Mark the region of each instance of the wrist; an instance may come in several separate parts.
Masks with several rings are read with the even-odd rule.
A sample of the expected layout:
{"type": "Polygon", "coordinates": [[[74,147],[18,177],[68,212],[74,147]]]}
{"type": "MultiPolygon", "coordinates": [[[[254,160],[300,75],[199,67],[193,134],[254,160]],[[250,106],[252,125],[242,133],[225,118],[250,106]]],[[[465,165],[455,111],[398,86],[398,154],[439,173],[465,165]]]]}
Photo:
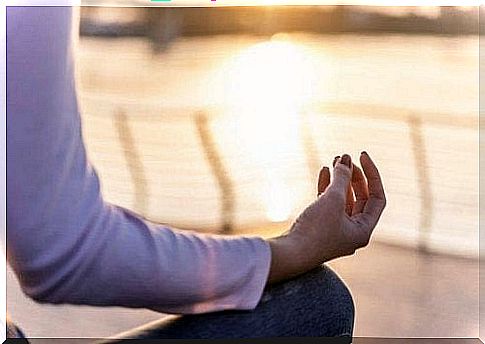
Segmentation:
{"type": "Polygon", "coordinates": [[[272,238],[268,240],[271,250],[271,265],[268,283],[273,283],[292,278],[308,271],[316,267],[322,263],[317,257],[313,249],[310,249],[310,245],[315,245],[314,243],[310,243],[308,236],[303,236],[294,231],[290,231],[289,233],[278,237],[272,238]]]}

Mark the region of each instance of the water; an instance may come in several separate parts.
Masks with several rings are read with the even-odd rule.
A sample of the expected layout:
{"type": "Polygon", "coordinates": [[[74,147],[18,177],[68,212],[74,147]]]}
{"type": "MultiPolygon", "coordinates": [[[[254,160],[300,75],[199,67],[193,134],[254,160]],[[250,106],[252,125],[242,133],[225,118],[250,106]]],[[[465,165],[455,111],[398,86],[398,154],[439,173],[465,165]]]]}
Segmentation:
{"type": "Polygon", "coordinates": [[[81,38],[78,55],[85,138],[90,158],[100,174],[105,196],[108,200],[140,212],[152,220],[204,231],[217,231],[223,222],[220,180],[208,157],[219,164],[219,175],[226,175],[224,190],[233,202],[235,232],[268,235],[286,228],[302,209],[314,199],[319,166],[332,162],[334,156],[347,152],[356,158],[361,150],[367,150],[375,159],[381,171],[388,197],[388,206],[375,233],[375,239],[404,245],[425,246],[430,250],[469,256],[477,255],[478,248],[478,37],[465,37],[386,35],[344,35],[278,34],[271,38],[244,36],[225,36],[180,38],[164,53],[153,55],[148,42],[141,39],[117,39],[81,38]],[[200,128],[204,128],[211,144],[204,149],[200,128]],[[197,126],[196,118],[207,118],[207,126],[197,126]]]}

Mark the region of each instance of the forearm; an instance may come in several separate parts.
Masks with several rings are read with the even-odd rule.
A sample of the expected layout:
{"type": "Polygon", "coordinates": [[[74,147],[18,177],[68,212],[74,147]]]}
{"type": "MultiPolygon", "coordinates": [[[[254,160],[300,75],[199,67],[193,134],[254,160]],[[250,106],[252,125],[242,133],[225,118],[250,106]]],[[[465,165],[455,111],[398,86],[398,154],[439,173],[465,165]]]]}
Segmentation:
{"type": "MultiPolygon", "coordinates": [[[[90,215],[94,220],[89,227],[78,229],[84,233],[72,249],[68,259],[64,259],[48,246],[31,263],[13,264],[19,270],[24,290],[38,301],[52,303],[65,303],[101,306],[118,306],[151,309],[167,313],[197,313],[230,309],[253,309],[261,296],[269,269],[270,253],[268,245],[261,239],[256,238],[203,235],[187,231],[180,231],[151,223],[124,209],[107,204],[96,208],[96,214],[90,215]],[[37,261],[50,261],[49,267],[32,268],[37,261]],[[42,274],[41,280],[35,277],[42,274]]],[[[44,237],[40,232],[38,238],[44,237]]],[[[24,243],[24,249],[29,243],[24,243]]]]}

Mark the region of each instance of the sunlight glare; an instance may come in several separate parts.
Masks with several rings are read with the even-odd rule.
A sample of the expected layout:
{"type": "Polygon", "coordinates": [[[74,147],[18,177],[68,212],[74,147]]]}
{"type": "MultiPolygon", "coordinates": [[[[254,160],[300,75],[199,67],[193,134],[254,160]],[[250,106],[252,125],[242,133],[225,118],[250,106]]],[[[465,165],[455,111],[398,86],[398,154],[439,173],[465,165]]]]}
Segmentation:
{"type": "Polygon", "coordinates": [[[288,168],[287,163],[300,147],[300,118],[302,109],[311,96],[314,75],[310,55],[301,46],[286,40],[272,40],[251,46],[232,60],[227,70],[229,82],[225,91],[226,99],[237,122],[238,137],[241,141],[246,154],[250,158],[257,164],[265,169],[263,194],[260,196],[266,208],[267,219],[276,222],[288,220],[293,206],[284,178],[288,168]]]}
{"type": "Polygon", "coordinates": [[[284,169],[276,170],[273,169],[268,171],[265,176],[266,183],[266,187],[264,191],[264,199],[266,207],[266,217],[272,222],[283,222],[287,220],[292,209],[291,198],[288,186],[283,179],[284,169]]]}

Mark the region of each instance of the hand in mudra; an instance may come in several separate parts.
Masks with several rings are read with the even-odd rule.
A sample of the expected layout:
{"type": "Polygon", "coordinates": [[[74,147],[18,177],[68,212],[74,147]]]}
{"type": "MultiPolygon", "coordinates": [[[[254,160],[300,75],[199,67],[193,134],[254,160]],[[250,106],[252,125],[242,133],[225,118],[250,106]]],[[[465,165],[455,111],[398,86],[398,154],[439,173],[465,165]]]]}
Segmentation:
{"type": "Polygon", "coordinates": [[[270,240],[273,250],[272,274],[269,279],[275,281],[304,272],[332,259],[352,254],[359,248],[366,246],[369,242],[373,231],[386,205],[386,200],[383,185],[377,168],[367,153],[363,152],[360,157],[361,169],[352,162],[349,155],[335,158],[333,170],[333,178],[331,178],[329,168],[325,167],[320,171],[318,186],[318,198],[301,213],[292,226],[283,236],[270,240]],[[286,262],[282,256],[287,255],[286,262]],[[285,262],[286,266],[279,266],[285,262]]]}

